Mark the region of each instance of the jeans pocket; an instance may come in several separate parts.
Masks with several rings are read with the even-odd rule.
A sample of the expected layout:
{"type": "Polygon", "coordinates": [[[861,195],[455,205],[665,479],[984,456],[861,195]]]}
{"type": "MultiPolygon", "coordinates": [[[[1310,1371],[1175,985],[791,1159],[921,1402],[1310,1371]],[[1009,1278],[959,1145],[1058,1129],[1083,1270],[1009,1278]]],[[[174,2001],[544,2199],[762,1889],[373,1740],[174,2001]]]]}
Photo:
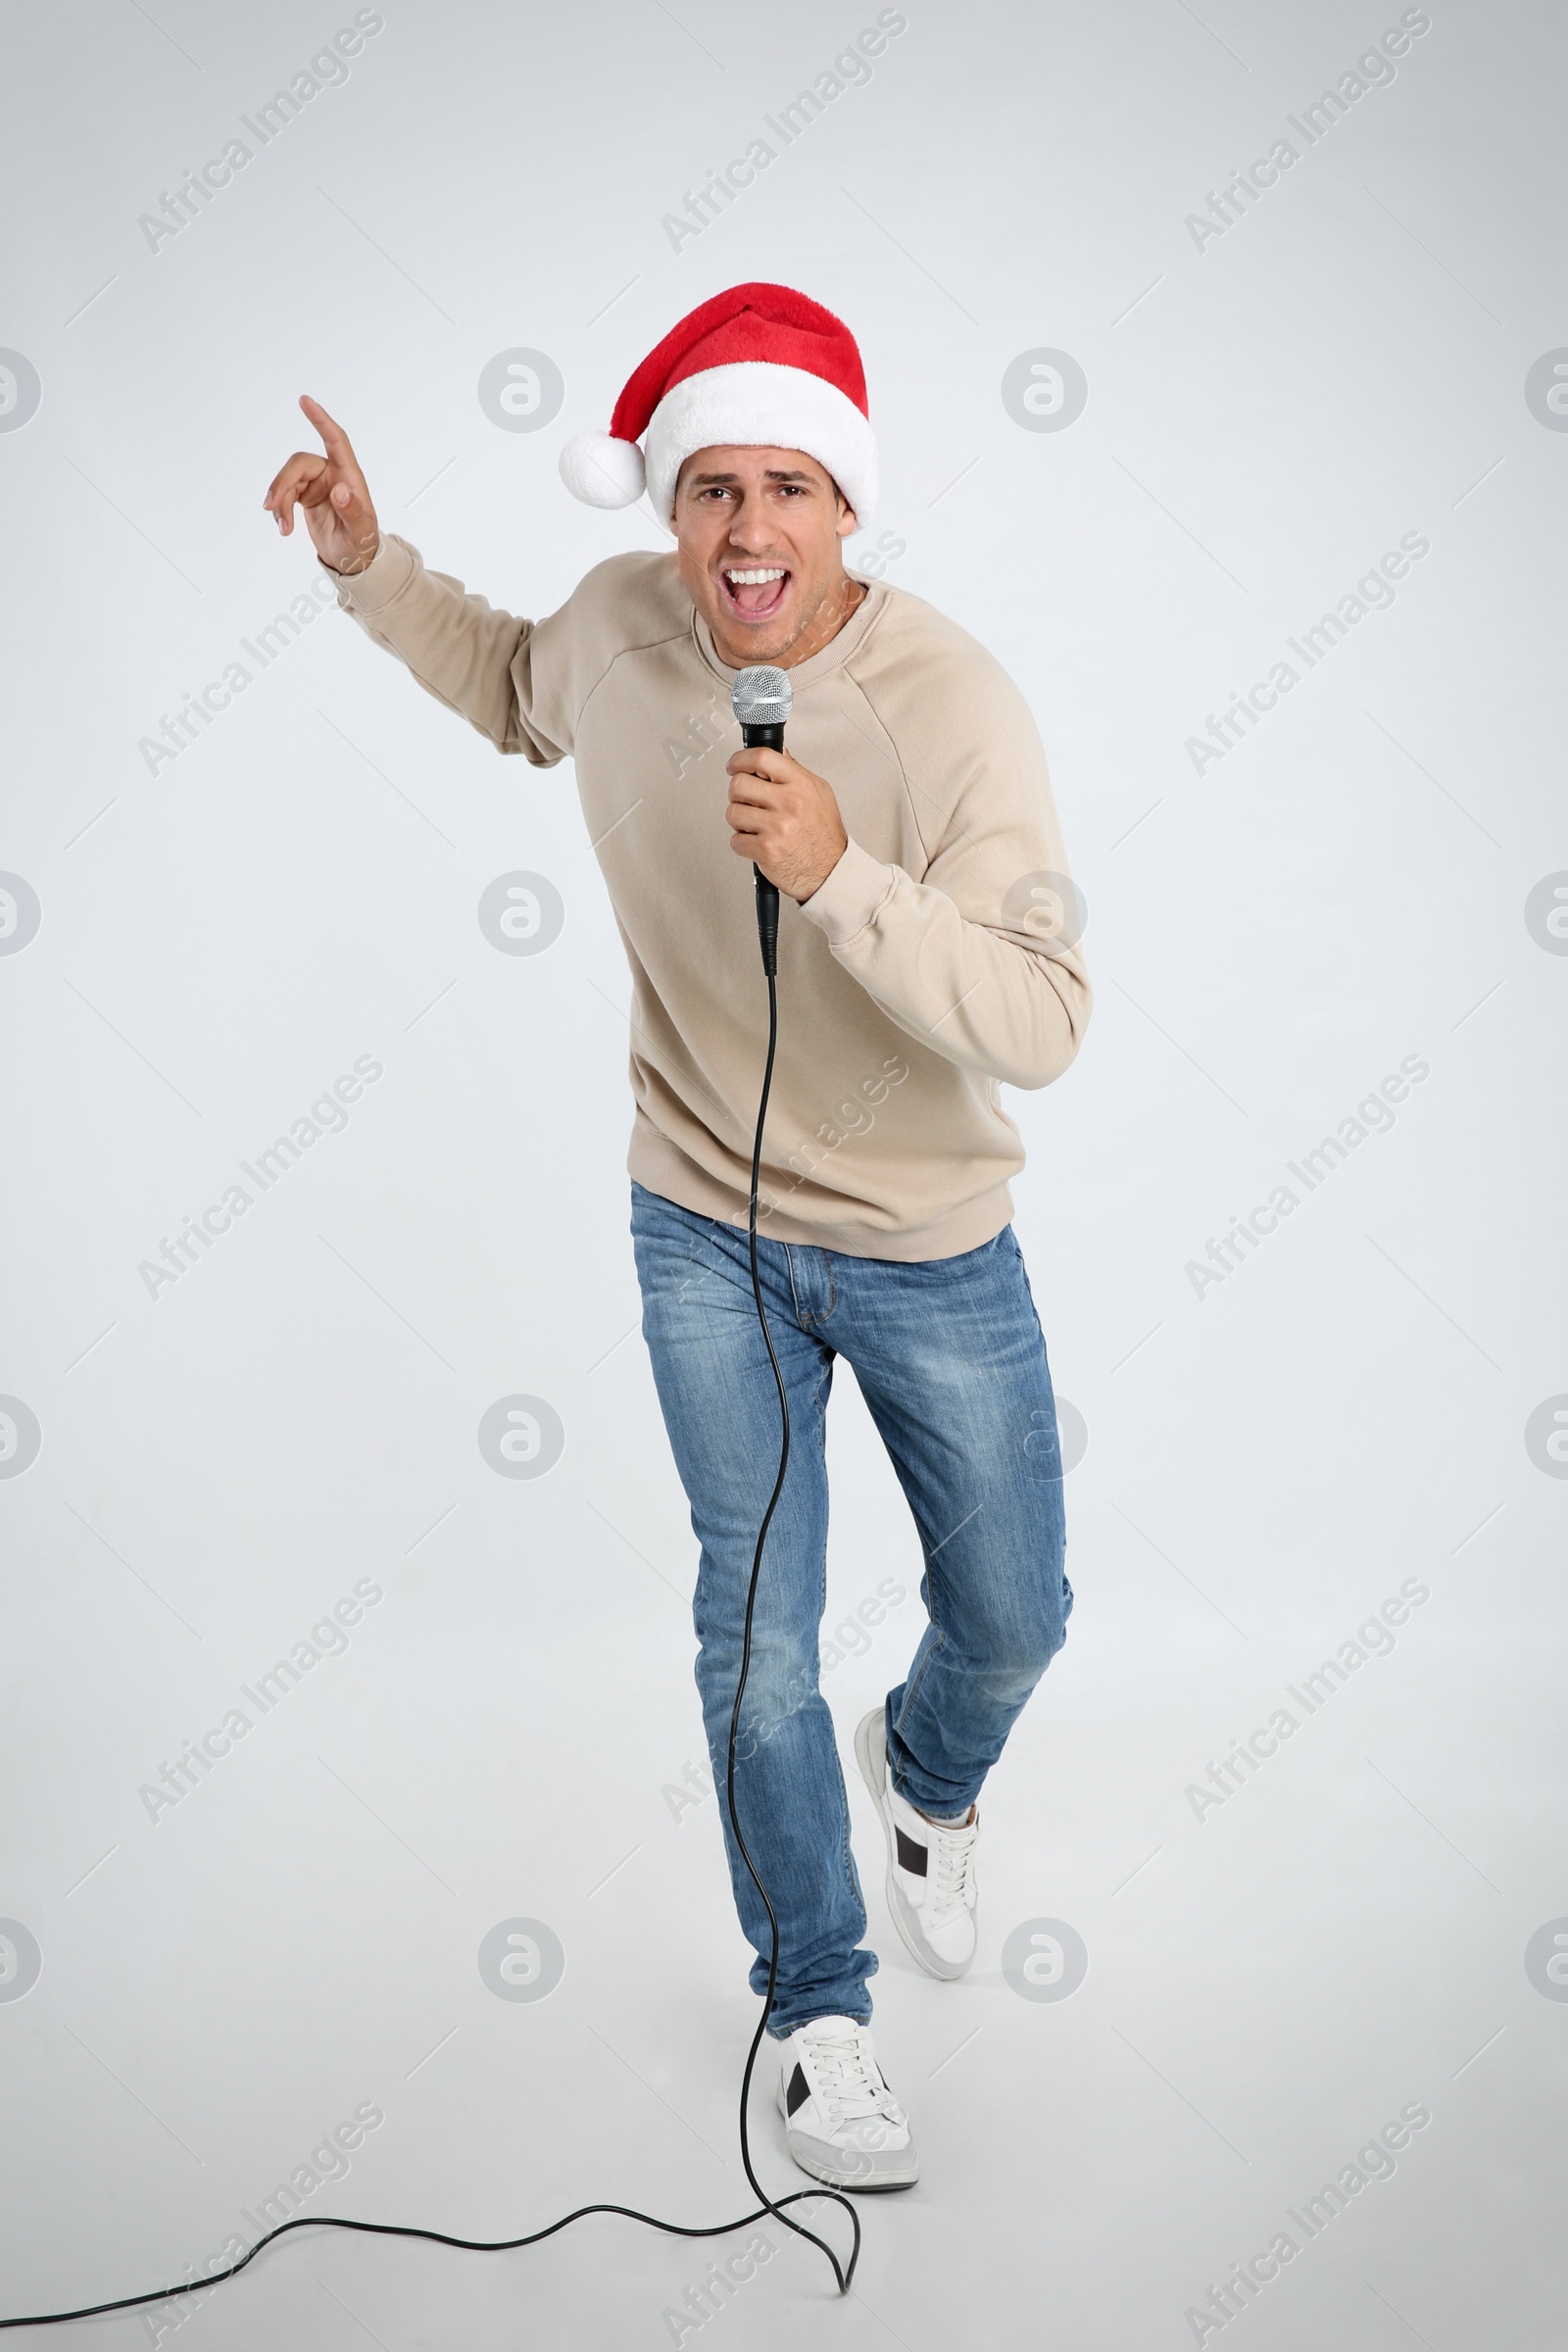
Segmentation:
{"type": "Polygon", "coordinates": [[[906,1262],[905,1270],[919,1281],[936,1286],[961,1284],[984,1276],[995,1268],[1010,1242],[1014,1253],[1017,1248],[1010,1225],[989,1241],[970,1250],[950,1257],[906,1262]]]}

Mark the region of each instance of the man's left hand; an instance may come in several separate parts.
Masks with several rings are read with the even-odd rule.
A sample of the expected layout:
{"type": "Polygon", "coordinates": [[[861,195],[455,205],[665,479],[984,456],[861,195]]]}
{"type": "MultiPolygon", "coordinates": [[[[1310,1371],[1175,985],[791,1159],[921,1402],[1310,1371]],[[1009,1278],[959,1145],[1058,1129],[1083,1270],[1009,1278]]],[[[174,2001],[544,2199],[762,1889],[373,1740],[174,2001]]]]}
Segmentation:
{"type": "Polygon", "coordinates": [[[764,748],[743,748],[729,758],[730,795],[725,813],[734,852],[754,861],[765,877],[799,904],[813,896],[837,864],[849,843],[831,785],[784,753],[764,748]]]}

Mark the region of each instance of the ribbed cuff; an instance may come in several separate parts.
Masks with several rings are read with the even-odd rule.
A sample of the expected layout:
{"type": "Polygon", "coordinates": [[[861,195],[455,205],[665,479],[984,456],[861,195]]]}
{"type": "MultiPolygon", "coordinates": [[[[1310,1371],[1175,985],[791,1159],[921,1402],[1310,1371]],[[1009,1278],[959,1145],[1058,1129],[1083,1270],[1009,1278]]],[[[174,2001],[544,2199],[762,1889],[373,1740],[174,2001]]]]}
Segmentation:
{"type": "Polygon", "coordinates": [[[846,943],[870,922],[895,886],[895,869],[878,861],[851,838],[839,861],[812,897],[801,904],[801,911],[823,931],[833,948],[846,943]]]}
{"type": "Polygon", "coordinates": [[[391,603],[407,584],[416,569],[416,554],[409,545],[393,535],[382,533],[375,557],[364,570],[353,574],[337,574],[340,607],[365,614],[372,614],[391,603]]]}

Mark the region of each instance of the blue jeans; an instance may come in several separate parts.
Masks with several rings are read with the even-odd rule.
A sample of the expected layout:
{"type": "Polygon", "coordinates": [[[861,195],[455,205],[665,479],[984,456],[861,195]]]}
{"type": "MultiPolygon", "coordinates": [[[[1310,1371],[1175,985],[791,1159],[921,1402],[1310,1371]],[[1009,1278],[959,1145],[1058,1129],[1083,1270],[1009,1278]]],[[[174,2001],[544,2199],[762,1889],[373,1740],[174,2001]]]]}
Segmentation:
{"type": "MultiPolygon", "coordinates": [[[[922,1544],[927,1621],[906,1678],[885,1700],[892,1784],[920,1811],[950,1819],[967,1811],[1039,1678],[1063,1642],[1073,1594],[1064,1571],[1064,1520],[1057,1428],[1046,1347],[1012,1228],[954,1258],[902,1263],[759,1239],[763,1298],[790,1403],[790,1468],[763,1554],[736,1769],[737,1813],[780,1923],[780,1968],[768,2031],[780,2037],[826,2014],[868,2020],[875,1954],[860,1944],[866,1926],[832,1719],[818,1686],[818,1635],[826,1600],[827,1486],[824,1424],[836,1353],[850,1362],[910,1505],[922,1544]]],[[[725,1791],[727,1747],[756,1534],[777,1472],[780,1429],[777,1393],[754,1306],[745,1231],[690,1211],[633,1183],[632,1234],[644,1306],[643,1326],[669,1439],[702,1551],[693,1611],[700,1647],[696,1673],[739,1919],[757,1954],[750,1984],[765,1994],[770,1940],[765,1913],[734,1839],[725,1791]]]]}

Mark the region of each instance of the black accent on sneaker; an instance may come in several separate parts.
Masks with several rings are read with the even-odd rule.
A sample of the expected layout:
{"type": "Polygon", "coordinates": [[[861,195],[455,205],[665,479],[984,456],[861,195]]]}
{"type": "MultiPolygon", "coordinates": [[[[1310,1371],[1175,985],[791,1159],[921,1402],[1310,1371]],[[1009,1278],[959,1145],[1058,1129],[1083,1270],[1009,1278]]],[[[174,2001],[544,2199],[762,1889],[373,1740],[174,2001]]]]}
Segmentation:
{"type": "Polygon", "coordinates": [[[928,1849],[909,1837],[902,1827],[895,1825],[897,1856],[900,1866],[913,1875],[924,1878],[928,1870],[928,1849]]]}
{"type": "Polygon", "coordinates": [[[786,2114],[791,2117],[811,2094],[801,2064],[798,2060],[786,2093],[786,2114]]]}

